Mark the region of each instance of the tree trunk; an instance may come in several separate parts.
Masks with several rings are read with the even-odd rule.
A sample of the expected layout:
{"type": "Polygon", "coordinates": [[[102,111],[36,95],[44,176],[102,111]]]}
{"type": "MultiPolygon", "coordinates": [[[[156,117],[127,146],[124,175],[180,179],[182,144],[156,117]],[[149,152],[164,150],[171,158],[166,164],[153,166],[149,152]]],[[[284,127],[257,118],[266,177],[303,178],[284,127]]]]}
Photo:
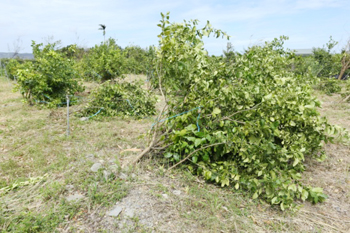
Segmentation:
{"type": "Polygon", "coordinates": [[[338,80],[341,80],[346,70],[346,69],[347,68],[343,67],[342,66],[341,71],[338,77],[338,80]]]}
{"type": "Polygon", "coordinates": [[[341,80],[346,70],[350,68],[350,59],[347,55],[343,55],[345,56],[343,57],[341,62],[342,64],[342,66],[341,71],[339,75],[338,80],[341,80]]]}

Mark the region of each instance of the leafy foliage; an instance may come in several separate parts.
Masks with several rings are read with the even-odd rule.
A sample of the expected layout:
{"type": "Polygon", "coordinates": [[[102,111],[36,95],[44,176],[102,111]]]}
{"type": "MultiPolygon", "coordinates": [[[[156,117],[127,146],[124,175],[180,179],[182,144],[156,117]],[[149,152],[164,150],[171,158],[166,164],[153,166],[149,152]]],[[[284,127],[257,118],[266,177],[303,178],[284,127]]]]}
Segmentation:
{"type": "Polygon", "coordinates": [[[20,62],[19,59],[1,59],[1,62],[3,67],[0,67],[0,68],[4,68],[4,72],[3,72],[9,79],[14,80],[17,72],[18,66],[19,68],[20,63],[23,63],[23,61],[20,62]]]}
{"type": "MultiPolygon", "coordinates": [[[[183,93],[187,93],[192,81],[196,76],[198,79],[202,72],[209,72],[206,62],[207,58],[207,51],[204,50],[202,38],[213,33],[218,37],[222,36],[228,38],[228,36],[223,31],[212,28],[209,22],[209,20],[203,29],[197,30],[197,28],[199,21],[197,20],[186,21],[182,24],[176,23],[169,25],[169,15],[163,16],[163,20],[157,25],[162,28],[162,33],[158,36],[160,40],[160,49],[156,52],[159,59],[156,69],[157,69],[156,73],[161,76],[170,77],[162,80],[162,84],[165,88],[165,91],[170,93],[174,92],[183,93]]],[[[152,83],[158,86],[158,80],[154,79],[152,83]]]]}
{"type": "Polygon", "coordinates": [[[293,73],[291,68],[294,63],[294,54],[283,49],[284,36],[267,43],[263,46],[250,47],[244,54],[236,54],[234,63],[227,63],[208,57],[203,45],[202,37],[214,33],[217,37],[226,34],[219,30],[213,29],[208,22],[204,28],[198,29],[196,20],[181,24],[169,22],[169,15],[162,15],[160,41],[160,48],[157,52],[158,58],[157,73],[165,93],[168,97],[168,115],[172,116],[182,111],[198,108],[198,111],[191,111],[178,117],[169,118],[161,128],[160,131],[170,131],[160,139],[165,147],[164,156],[173,162],[186,161],[190,162],[187,167],[192,171],[208,180],[224,186],[232,185],[236,188],[250,191],[254,199],[260,197],[273,204],[279,205],[282,210],[293,207],[296,199],[309,200],[315,203],[323,201],[326,197],[320,188],[312,188],[301,183],[301,174],[305,169],[304,161],[307,157],[320,160],[326,158],[322,148],[323,142],[331,141],[338,129],[330,125],[317,110],[321,103],[311,95],[310,77],[304,77],[293,73]]]}
{"type": "Polygon", "coordinates": [[[293,72],[298,75],[305,75],[309,74],[314,78],[317,83],[319,80],[315,78],[317,76],[322,68],[320,68],[320,65],[315,60],[313,56],[304,56],[306,57],[299,56],[295,56],[295,58],[293,66],[293,72]]]}
{"type": "Polygon", "coordinates": [[[332,95],[334,93],[339,93],[341,91],[341,87],[339,83],[340,81],[335,79],[325,78],[319,83],[318,88],[319,89],[324,92],[324,93],[328,95],[332,95]]]}
{"type": "Polygon", "coordinates": [[[311,56],[296,56],[295,62],[293,65],[293,69],[295,73],[299,74],[303,74],[310,73],[314,76],[331,78],[329,77],[337,78],[347,76],[348,72],[346,68],[346,63],[343,62],[347,59],[346,58],[344,51],[341,54],[333,53],[332,50],[337,44],[338,42],[334,41],[331,36],[329,42],[321,48],[313,48],[313,52],[311,56]]]}
{"type": "Polygon", "coordinates": [[[232,43],[228,42],[227,45],[226,50],[223,51],[226,62],[235,62],[235,58],[236,54],[234,50],[234,46],[233,48],[232,43]]]}
{"type": "Polygon", "coordinates": [[[82,59],[85,53],[85,52],[84,48],[80,47],[79,48],[76,44],[73,44],[66,46],[57,50],[56,51],[61,53],[65,55],[67,58],[72,59],[78,60],[82,59]]]}
{"type": "Polygon", "coordinates": [[[88,51],[85,55],[81,63],[82,76],[86,79],[95,80],[105,82],[103,81],[111,80],[117,77],[119,77],[125,74],[124,68],[125,64],[125,58],[123,57],[121,48],[116,44],[114,39],[110,38],[107,42],[96,45],[88,51]]]}
{"type": "Polygon", "coordinates": [[[317,75],[320,77],[329,77],[329,76],[338,74],[340,70],[341,66],[340,60],[339,56],[331,53],[331,51],[337,44],[338,43],[331,38],[333,37],[330,37],[330,41],[322,48],[314,48],[313,51],[313,57],[316,62],[318,69],[317,75]]]}
{"type": "Polygon", "coordinates": [[[154,96],[152,96],[150,92],[142,89],[140,84],[134,84],[126,82],[116,83],[112,83],[111,81],[107,81],[100,86],[96,91],[91,94],[92,99],[86,107],[82,114],[85,116],[90,116],[95,113],[96,113],[98,109],[101,109],[101,113],[98,115],[107,116],[134,116],[138,118],[155,114],[155,104],[156,100],[154,96]]]}
{"type": "Polygon", "coordinates": [[[101,45],[97,45],[89,50],[84,56],[78,67],[82,76],[89,80],[103,81],[115,79],[116,77],[122,78],[123,74],[145,74],[150,71],[155,55],[154,48],[150,47],[147,49],[143,49],[138,46],[129,46],[123,49],[115,43],[114,39],[110,38],[106,43],[101,43],[101,45]]]}
{"type": "Polygon", "coordinates": [[[73,67],[75,61],[65,58],[62,54],[55,51],[55,44],[48,44],[44,48],[42,44],[36,44],[33,40],[32,44],[33,52],[35,58],[35,62],[31,63],[28,62],[23,64],[17,71],[17,84],[15,89],[20,91],[24,98],[31,104],[38,102],[44,102],[49,103],[50,106],[55,106],[60,103],[64,102],[67,94],[74,94],[72,93],[83,91],[83,87],[79,83],[77,79],[77,74],[73,67]]]}
{"type": "Polygon", "coordinates": [[[138,74],[146,74],[151,66],[150,66],[155,56],[153,47],[149,47],[148,49],[142,49],[141,47],[137,46],[128,46],[123,50],[123,54],[126,58],[126,62],[125,69],[127,73],[138,74]]]}

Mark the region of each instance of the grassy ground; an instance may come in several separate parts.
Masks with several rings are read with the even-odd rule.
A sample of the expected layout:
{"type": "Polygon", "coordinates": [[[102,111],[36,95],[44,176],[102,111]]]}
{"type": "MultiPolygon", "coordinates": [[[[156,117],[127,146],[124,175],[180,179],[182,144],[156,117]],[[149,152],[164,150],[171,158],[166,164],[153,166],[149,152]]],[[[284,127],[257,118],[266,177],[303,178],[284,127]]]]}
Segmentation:
{"type": "MultiPolygon", "coordinates": [[[[308,162],[308,168],[305,174],[305,182],[323,188],[329,197],[325,203],[318,204],[302,203],[299,212],[283,212],[260,201],[252,201],[247,194],[228,188],[223,189],[195,177],[183,170],[175,169],[169,173],[165,172],[166,165],[155,158],[147,157],[139,165],[121,170],[120,165],[128,161],[147,145],[145,135],[153,122],[149,119],[139,120],[114,118],[82,121],[72,113],[70,120],[71,134],[66,137],[66,108],[60,108],[55,110],[43,109],[29,106],[21,102],[21,96],[17,93],[11,93],[13,84],[1,76],[0,84],[0,232],[196,232],[348,232],[350,225],[350,147],[338,144],[326,145],[328,158],[324,163],[308,162]],[[112,217],[107,215],[116,205],[124,208],[119,217],[112,217]],[[101,169],[97,172],[90,171],[91,165],[101,163],[101,169]],[[73,196],[81,196],[77,201],[68,200],[73,196]]],[[[332,122],[350,129],[350,104],[340,102],[340,96],[327,96],[317,93],[325,105],[321,112],[332,122]]],[[[79,106],[71,108],[72,112],[78,110],[79,106]]],[[[134,75],[131,79],[141,78],[134,75]]]]}

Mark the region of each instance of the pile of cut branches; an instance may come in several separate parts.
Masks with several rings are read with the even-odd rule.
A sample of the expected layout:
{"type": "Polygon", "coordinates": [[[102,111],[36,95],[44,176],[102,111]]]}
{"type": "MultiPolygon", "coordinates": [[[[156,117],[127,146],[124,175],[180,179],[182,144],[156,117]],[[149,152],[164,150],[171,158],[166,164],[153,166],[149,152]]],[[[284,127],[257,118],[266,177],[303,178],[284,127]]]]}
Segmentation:
{"type": "MultiPolygon", "coordinates": [[[[169,23],[169,15],[162,15],[160,41],[157,65],[158,85],[166,101],[166,113],[153,129],[153,139],[146,152],[154,148],[161,149],[161,154],[174,163],[171,169],[179,164],[183,164],[194,173],[223,186],[232,186],[238,189],[248,190],[254,199],[259,197],[274,205],[279,205],[282,210],[295,207],[295,200],[308,200],[314,203],[323,201],[326,197],[321,188],[306,186],[301,181],[302,173],[305,169],[304,161],[308,157],[321,161],[325,159],[323,145],[337,137],[349,137],[340,128],[329,124],[325,118],[321,117],[317,109],[321,104],[312,94],[311,84],[314,77],[307,74],[303,76],[294,74],[291,68],[295,58],[294,54],[282,48],[285,37],[268,42],[263,46],[250,47],[244,54],[236,54],[234,63],[228,63],[219,58],[207,56],[202,37],[211,35],[228,37],[224,32],[212,28],[208,21],[204,28],[198,30],[198,20],[181,23],[169,23]]],[[[137,159],[143,156],[144,152],[137,159]]]]}

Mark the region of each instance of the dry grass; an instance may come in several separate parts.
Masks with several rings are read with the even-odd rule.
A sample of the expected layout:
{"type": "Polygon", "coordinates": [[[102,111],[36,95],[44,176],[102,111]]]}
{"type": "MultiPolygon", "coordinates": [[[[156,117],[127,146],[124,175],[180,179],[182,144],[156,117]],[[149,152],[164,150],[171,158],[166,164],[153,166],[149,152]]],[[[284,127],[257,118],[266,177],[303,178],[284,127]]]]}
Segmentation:
{"type": "MultiPolygon", "coordinates": [[[[149,119],[140,120],[113,118],[84,121],[71,115],[71,137],[66,137],[66,124],[65,107],[56,110],[42,109],[22,104],[20,94],[11,92],[12,84],[0,77],[0,188],[27,181],[32,177],[39,177],[47,174],[42,180],[35,183],[22,185],[6,193],[0,193],[0,230],[6,231],[12,223],[27,230],[36,224],[40,226],[39,233],[49,229],[61,232],[288,232],[350,232],[350,147],[338,144],[326,145],[327,159],[324,163],[307,161],[307,170],[304,174],[306,183],[323,188],[329,197],[326,202],[315,205],[302,202],[299,212],[282,212],[278,209],[259,201],[252,201],[247,194],[209,184],[181,169],[174,169],[169,173],[164,173],[166,164],[161,163],[158,158],[147,157],[136,166],[121,171],[120,166],[128,161],[136,155],[136,151],[124,151],[131,148],[144,149],[147,145],[145,135],[153,121],[149,119]],[[119,205],[127,206],[136,213],[134,217],[127,217],[123,211],[119,217],[106,216],[119,199],[119,205]],[[84,199],[76,203],[66,202],[66,196],[77,193],[84,195],[84,199]],[[103,170],[97,173],[91,172],[90,167],[97,162],[102,163],[103,170]],[[103,171],[109,174],[106,180],[103,171]],[[54,228],[49,228],[48,224],[53,224],[54,228]]],[[[350,129],[350,103],[339,103],[340,97],[317,94],[324,103],[321,111],[331,122],[350,129]]],[[[130,76],[126,79],[143,79],[143,76],[130,76]]],[[[97,85],[89,84],[87,92],[97,85]]],[[[80,107],[72,107],[73,112],[80,107]]]]}

